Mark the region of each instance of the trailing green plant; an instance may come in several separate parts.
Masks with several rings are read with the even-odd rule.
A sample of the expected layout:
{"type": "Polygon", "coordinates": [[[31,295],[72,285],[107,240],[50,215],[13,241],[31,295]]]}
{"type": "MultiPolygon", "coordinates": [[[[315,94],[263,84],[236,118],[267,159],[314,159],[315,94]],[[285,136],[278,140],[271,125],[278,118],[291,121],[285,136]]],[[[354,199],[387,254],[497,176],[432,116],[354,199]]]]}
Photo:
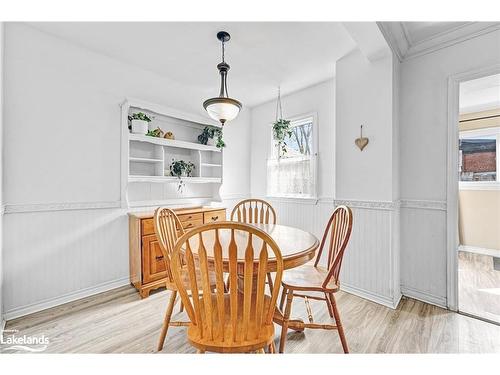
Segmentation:
{"type": "Polygon", "coordinates": [[[158,127],[157,128],[153,130],[149,130],[146,134],[146,136],[159,137],[163,137],[161,136],[165,133],[158,127]]]}
{"type": "Polygon", "coordinates": [[[183,160],[178,160],[172,159],[169,169],[170,169],[170,175],[179,178],[178,191],[182,192],[184,186],[184,182],[181,177],[192,177],[192,173],[195,168],[195,164],[190,161],[187,162],[183,160]]]}
{"type": "Polygon", "coordinates": [[[129,121],[136,120],[141,120],[145,121],[150,122],[152,121],[153,117],[146,114],[142,112],[138,112],[128,116],[129,121]]]}
{"type": "Polygon", "coordinates": [[[209,139],[213,139],[215,136],[216,140],[216,144],[215,144],[217,148],[222,148],[226,146],[226,145],[223,139],[223,134],[222,129],[216,127],[210,126],[206,126],[203,131],[198,137],[198,138],[199,143],[206,145],[209,139]]]}
{"type": "Polygon", "coordinates": [[[273,139],[277,142],[278,152],[278,156],[280,156],[280,150],[283,154],[287,154],[286,144],[285,140],[286,136],[291,137],[292,135],[292,130],[290,126],[290,121],[281,118],[273,123],[273,139]]]}

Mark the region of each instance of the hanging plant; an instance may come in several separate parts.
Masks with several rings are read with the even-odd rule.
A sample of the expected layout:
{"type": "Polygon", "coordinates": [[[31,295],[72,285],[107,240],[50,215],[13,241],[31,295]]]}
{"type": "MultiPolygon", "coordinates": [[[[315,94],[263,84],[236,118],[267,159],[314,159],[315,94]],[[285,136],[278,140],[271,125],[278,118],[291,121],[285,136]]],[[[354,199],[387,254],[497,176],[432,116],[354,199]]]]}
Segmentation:
{"type": "Polygon", "coordinates": [[[178,178],[179,180],[178,187],[178,191],[182,192],[183,188],[185,184],[182,177],[192,177],[192,173],[195,168],[195,164],[190,161],[187,162],[183,160],[178,160],[172,159],[172,162],[169,167],[170,171],[170,175],[178,178]]]}
{"type": "Polygon", "coordinates": [[[278,155],[280,158],[281,153],[285,154],[287,153],[286,144],[285,140],[286,136],[291,137],[292,135],[292,131],[290,127],[290,120],[285,120],[281,118],[273,123],[273,137],[276,142],[278,150],[278,155]]]}
{"type": "Polygon", "coordinates": [[[223,139],[223,134],[222,129],[216,127],[210,126],[206,126],[203,131],[198,137],[199,144],[200,143],[205,145],[207,144],[209,139],[211,139],[216,138],[216,142],[215,146],[218,148],[222,148],[226,146],[226,145],[223,139]]]}
{"type": "Polygon", "coordinates": [[[281,99],[280,92],[280,88],[278,88],[278,95],[276,107],[276,119],[273,125],[273,138],[276,142],[276,146],[278,150],[278,160],[282,154],[286,154],[287,152],[285,139],[287,136],[290,137],[292,136],[292,131],[290,125],[290,121],[283,118],[281,99]]]}

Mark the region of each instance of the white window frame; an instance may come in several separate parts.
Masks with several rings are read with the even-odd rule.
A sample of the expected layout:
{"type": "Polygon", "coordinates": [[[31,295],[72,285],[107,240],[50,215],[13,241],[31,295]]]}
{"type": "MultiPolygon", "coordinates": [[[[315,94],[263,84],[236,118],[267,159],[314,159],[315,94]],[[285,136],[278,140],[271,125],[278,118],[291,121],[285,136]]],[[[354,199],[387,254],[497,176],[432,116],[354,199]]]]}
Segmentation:
{"type": "MultiPolygon", "coordinates": [[[[311,152],[314,184],[314,190],[312,195],[310,196],[291,194],[271,195],[267,194],[268,191],[267,180],[266,178],[266,197],[270,199],[287,200],[312,201],[317,202],[318,198],[318,159],[319,155],[318,148],[318,129],[319,129],[317,112],[311,112],[307,113],[301,114],[285,118],[292,123],[307,119],[308,118],[312,118],[312,148],[311,152]]],[[[274,160],[278,160],[275,156],[275,143],[273,133],[273,123],[269,123],[269,140],[270,138],[267,161],[274,160]]],[[[267,162],[266,164],[266,175],[267,173],[267,162]]]]}
{"type": "Polygon", "coordinates": [[[459,181],[459,190],[500,190],[500,127],[492,127],[490,128],[484,128],[471,130],[461,131],[459,133],[459,139],[463,139],[465,135],[465,139],[470,138],[475,138],[483,136],[487,136],[496,135],[496,181],[459,181]]]}

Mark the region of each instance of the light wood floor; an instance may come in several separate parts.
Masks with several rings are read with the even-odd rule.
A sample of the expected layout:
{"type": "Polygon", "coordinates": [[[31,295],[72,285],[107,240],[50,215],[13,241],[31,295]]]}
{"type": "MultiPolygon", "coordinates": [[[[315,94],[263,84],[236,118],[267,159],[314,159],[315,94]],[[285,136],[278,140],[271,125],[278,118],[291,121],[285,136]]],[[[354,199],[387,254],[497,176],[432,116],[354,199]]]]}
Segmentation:
{"type": "MultiPolygon", "coordinates": [[[[140,300],[136,291],[131,287],[124,287],[8,322],[6,328],[19,330],[18,335],[45,335],[51,342],[44,353],[151,353],[155,351],[169,292],[163,291],[152,294],[148,299],[140,300]]],[[[351,353],[455,353],[476,352],[483,353],[500,352],[500,326],[495,325],[455,313],[411,299],[403,298],[398,308],[394,310],[346,293],[339,292],[337,296],[351,353]]],[[[336,331],[309,331],[302,333],[289,332],[286,353],[343,353],[336,331]]],[[[195,353],[194,349],[186,342],[184,327],[171,327],[162,353],[195,353]]],[[[315,320],[329,320],[325,305],[319,301],[311,301],[315,320]]],[[[304,303],[299,298],[292,308],[292,316],[304,316],[304,303]]],[[[281,330],[277,326],[276,344],[281,330]]],[[[178,313],[173,318],[185,317],[178,313]]]]}
{"type": "Polygon", "coordinates": [[[459,306],[459,310],[465,313],[481,317],[500,324],[500,270],[494,270],[493,256],[479,254],[468,252],[459,251],[458,260],[459,267],[458,271],[459,281],[459,294],[458,298],[459,306]]]}

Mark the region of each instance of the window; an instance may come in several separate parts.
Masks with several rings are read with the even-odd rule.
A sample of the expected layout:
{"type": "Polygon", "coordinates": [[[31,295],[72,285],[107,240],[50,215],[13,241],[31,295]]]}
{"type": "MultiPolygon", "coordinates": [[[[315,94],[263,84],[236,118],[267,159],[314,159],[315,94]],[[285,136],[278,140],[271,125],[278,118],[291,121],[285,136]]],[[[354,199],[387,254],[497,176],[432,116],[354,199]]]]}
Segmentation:
{"type": "Polygon", "coordinates": [[[271,136],[272,152],[267,164],[267,196],[284,197],[311,198],[316,198],[316,140],[316,131],[315,116],[312,115],[291,121],[292,136],[285,138],[286,148],[287,153],[282,153],[281,157],[278,156],[278,148],[273,136],[272,129],[270,132],[271,136]]]}
{"type": "Polygon", "coordinates": [[[462,187],[481,184],[500,184],[500,177],[498,172],[499,166],[498,154],[500,138],[500,128],[484,128],[480,129],[460,132],[459,139],[459,179],[462,187]]]}

